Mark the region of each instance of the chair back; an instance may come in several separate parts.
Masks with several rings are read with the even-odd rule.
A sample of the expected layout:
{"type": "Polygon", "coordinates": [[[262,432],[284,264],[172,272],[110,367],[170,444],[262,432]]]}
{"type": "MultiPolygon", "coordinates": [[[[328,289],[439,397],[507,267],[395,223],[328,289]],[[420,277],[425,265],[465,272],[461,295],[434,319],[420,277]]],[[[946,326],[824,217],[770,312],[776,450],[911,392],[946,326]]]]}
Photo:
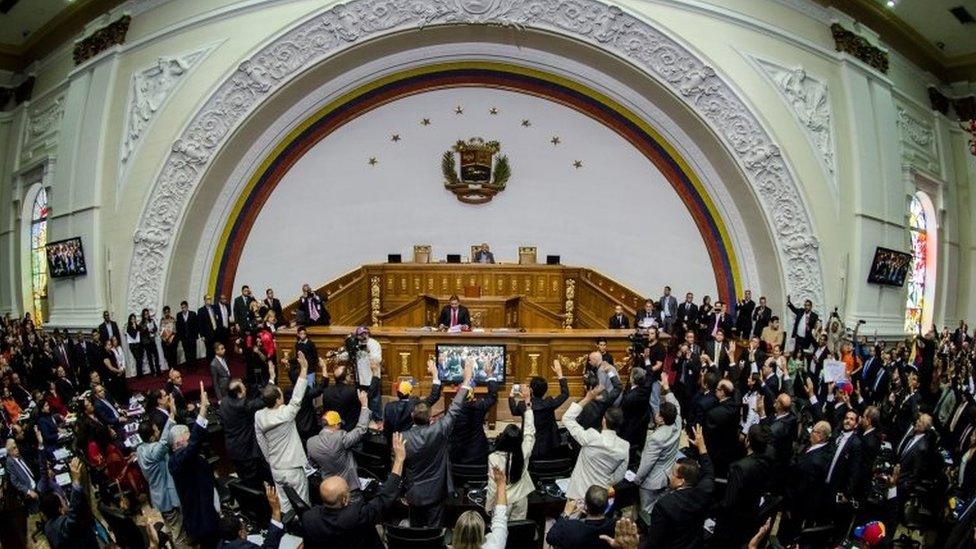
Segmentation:
{"type": "Polygon", "coordinates": [[[357,464],[357,468],[368,471],[376,478],[385,478],[390,466],[389,461],[381,456],[357,450],[352,450],[357,464]]]}
{"type": "Polygon", "coordinates": [[[401,526],[390,524],[384,524],[386,546],[390,549],[441,549],[445,547],[444,536],[444,530],[441,528],[425,527],[413,527],[401,526]]]}
{"type": "Polygon", "coordinates": [[[301,517],[304,513],[304,512],[310,509],[309,505],[297,492],[292,486],[285,484],[283,487],[284,492],[294,511],[296,516],[301,517]]]}
{"type": "Polygon", "coordinates": [[[114,535],[119,546],[134,549],[148,549],[149,545],[148,540],[142,529],[135,523],[133,519],[118,510],[99,504],[98,508],[100,513],[105,520],[114,535]]]}
{"type": "Polygon", "coordinates": [[[258,528],[263,528],[270,522],[271,516],[271,510],[264,493],[256,490],[245,485],[238,479],[232,479],[226,484],[231,496],[237,503],[240,512],[249,523],[258,528]]]}
{"type": "Polygon", "coordinates": [[[540,539],[538,526],[534,520],[513,520],[508,522],[508,534],[506,544],[506,549],[524,549],[539,546],[540,539]]]}
{"type": "Polygon", "coordinates": [[[567,478],[571,475],[573,467],[572,459],[568,457],[562,458],[546,460],[531,460],[528,467],[528,471],[531,477],[536,484],[551,482],[557,479],[563,478],[567,478]]]}
{"type": "Polygon", "coordinates": [[[487,485],[488,481],[488,466],[487,462],[480,464],[451,464],[450,469],[454,487],[458,490],[466,490],[470,487],[479,487],[487,485]]]}

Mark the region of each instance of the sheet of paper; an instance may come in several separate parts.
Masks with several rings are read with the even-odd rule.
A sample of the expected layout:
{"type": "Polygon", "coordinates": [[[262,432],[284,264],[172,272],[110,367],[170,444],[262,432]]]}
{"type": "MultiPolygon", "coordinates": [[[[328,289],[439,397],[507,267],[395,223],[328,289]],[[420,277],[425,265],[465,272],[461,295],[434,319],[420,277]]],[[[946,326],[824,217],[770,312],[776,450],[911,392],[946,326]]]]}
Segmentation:
{"type": "Polygon", "coordinates": [[[840,361],[831,359],[824,361],[823,373],[824,381],[827,383],[836,382],[846,378],[846,365],[840,361]]]}
{"type": "Polygon", "coordinates": [[[636,475],[633,471],[627,470],[625,473],[625,480],[630,481],[628,482],[633,482],[636,477],[636,475]]]}

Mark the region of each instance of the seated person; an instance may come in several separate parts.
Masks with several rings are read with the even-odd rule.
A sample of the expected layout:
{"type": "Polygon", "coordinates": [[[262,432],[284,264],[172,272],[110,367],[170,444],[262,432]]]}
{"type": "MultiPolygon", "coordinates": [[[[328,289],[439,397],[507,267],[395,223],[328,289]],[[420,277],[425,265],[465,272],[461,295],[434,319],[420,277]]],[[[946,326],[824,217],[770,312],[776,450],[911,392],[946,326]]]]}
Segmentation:
{"type": "Polygon", "coordinates": [[[494,264],[495,260],[492,252],[490,251],[487,243],[482,243],[475,252],[472,258],[472,263],[494,264]]]}
{"type": "Polygon", "coordinates": [[[585,494],[582,508],[577,507],[576,502],[570,502],[571,508],[558,519],[549,531],[546,537],[546,541],[550,546],[561,549],[581,549],[605,546],[600,539],[600,535],[613,535],[615,523],[613,517],[605,514],[608,508],[609,495],[606,487],[594,485],[589,487],[585,494]]]}
{"type": "Polygon", "coordinates": [[[438,321],[438,329],[445,330],[453,328],[458,329],[466,329],[471,326],[470,314],[467,308],[461,305],[457,295],[452,295],[449,300],[449,304],[441,310],[438,321]]]}

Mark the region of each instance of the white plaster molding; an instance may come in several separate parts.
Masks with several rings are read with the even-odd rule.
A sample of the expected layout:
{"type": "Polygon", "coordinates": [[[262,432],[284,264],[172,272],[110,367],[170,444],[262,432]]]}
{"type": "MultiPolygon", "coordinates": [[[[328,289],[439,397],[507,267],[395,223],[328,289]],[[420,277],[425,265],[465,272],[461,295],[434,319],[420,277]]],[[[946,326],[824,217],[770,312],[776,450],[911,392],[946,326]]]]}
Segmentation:
{"type": "Polygon", "coordinates": [[[119,182],[124,182],[130,159],[136,151],[144,134],[148,131],[157,114],[167,103],[169,99],[185,78],[219,43],[214,42],[190,52],[172,56],[160,56],[154,63],[135,72],[131,78],[123,136],[119,156],[119,182]]]}
{"type": "Polygon", "coordinates": [[[815,150],[827,178],[836,190],[836,179],[835,146],[832,110],[827,86],[823,81],[808,74],[802,66],[789,67],[749,54],[748,57],[772,85],[789,107],[796,120],[803,129],[804,134],[815,150]]]}
{"type": "Polygon", "coordinates": [[[61,123],[65,110],[65,96],[62,94],[54,97],[51,101],[32,105],[28,107],[22,142],[21,155],[21,161],[25,163],[46,151],[53,152],[56,147],[61,123]]]}
{"type": "Polygon", "coordinates": [[[939,156],[936,144],[936,137],[933,125],[914,115],[908,108],[896,102],[896,124],[898,128],[902,160],[903,164],[917,167],[923,170],[938,173],[939,169],[939,156]]]}
{"type": "Polygon", "coordinates": [[[779,247],[778,254],[788,292],[800,299],[809,298],[823,305],[823,270],[813,221],[793,174],[767,131],[725,78],[676,40],[620,8],[594,0],[581,0],[572,4],[543,0],[355,0],[320,12],[291,27],[240,64],[214,91],[175,141],[154,182],[135,233],[126,303],[129,310],[159,306],[163,283],[170,260],[173,239],[194,190],[217,152],[243,120],[271,93],[315,63],[364,40],[410,29],[446,24],[490,24],[555,33],[585,42],[630,62],[673,92],[708,124],[738,162],[754,188],[779,247]]]}

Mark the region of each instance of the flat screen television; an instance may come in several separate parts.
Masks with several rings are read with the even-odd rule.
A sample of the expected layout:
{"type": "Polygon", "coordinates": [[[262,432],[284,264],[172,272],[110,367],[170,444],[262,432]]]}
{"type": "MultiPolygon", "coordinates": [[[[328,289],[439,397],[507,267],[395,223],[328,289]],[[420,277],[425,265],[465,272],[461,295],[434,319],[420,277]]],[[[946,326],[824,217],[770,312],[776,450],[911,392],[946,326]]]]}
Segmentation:
{"type": "Polygon", "coordinates": [[[436,347],[438,375],[442,381],[460,383],[462,378],[464,364],[467,358],[473,357],[476,364],[474,374],[474,379],[477,384],[487,384],[487,379],[485,369],[488,364],[493,365],[493,374],[498,383],[503,383],[506,369],[506,345],[476,344],[472,345],[462,344],[438,344],[436,347]]]}
{"type": "Polygon", "coordinates": [[[908,272],[911,267],[913,258],[911,254],[881,247],[877,247],[868,277],[868,282],[878,284],[901,287],[904,283],[908,272]]]}
{"type": "Polygon", "coordinates": [[[45,249],[47,257],[49,277],[56,278],[79,276],[87,274],[87,268],[80,236],[54,242],[48,243],[45,249]]]}

